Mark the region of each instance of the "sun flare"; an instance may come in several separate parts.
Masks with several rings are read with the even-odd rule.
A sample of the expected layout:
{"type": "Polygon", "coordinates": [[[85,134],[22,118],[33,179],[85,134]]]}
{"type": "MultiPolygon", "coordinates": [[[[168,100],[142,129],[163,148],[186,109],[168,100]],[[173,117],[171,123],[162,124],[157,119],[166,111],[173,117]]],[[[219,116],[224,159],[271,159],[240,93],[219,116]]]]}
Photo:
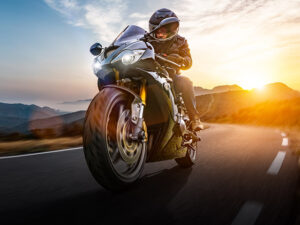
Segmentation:
{"type": "Polygon", "coordinates": [[[267,83],[261,80],[255,79],[247,79],[239,84],[237,85],[239,85],[244,89],[249,90],[254,89],[258,89],[262,90],[266,84],[267,83]]]}
{"type": "Polygon", "coordinates": [[[249,90],[253,89],[257,89],[262,90],[264,87],[268,82],[266,74],[257,72],[256,73],[252,72],[254,73],[247,73],[243,75],[245,76],[240,77],[240,78],[237,83],[239,85],[244,89],[249,90]]]}

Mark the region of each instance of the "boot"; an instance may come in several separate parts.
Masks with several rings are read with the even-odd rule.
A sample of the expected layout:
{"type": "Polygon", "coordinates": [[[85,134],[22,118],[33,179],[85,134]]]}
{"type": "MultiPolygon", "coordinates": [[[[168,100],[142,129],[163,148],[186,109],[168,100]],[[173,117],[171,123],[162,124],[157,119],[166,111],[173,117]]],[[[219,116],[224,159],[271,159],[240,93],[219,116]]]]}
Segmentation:
{"type": "Polygon", "coordinates": [[[200,120],[199,118],[194,118],[196,119],[193,119],[191,123],[191,127],[193,131],[199,131],[204,129],[204,125],[203,124],[200,120]]]}

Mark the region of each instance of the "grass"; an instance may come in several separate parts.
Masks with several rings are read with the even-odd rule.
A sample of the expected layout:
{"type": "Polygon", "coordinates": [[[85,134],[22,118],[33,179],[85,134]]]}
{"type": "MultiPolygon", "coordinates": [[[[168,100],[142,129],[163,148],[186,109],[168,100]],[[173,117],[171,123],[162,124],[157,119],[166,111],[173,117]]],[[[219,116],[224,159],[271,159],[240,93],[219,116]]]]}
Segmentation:
{"type": "Polygon", "coordinates": [[[81,136],[78,136],[74,137],[66,137],[49,139],[35,140],[23,140],[11,142],[0,142],[0,155],[3,156],[20,154],[47,151],[56,150],[60,149],[65,148],[77,147],[82,145],[82,138],[81,136]]]}

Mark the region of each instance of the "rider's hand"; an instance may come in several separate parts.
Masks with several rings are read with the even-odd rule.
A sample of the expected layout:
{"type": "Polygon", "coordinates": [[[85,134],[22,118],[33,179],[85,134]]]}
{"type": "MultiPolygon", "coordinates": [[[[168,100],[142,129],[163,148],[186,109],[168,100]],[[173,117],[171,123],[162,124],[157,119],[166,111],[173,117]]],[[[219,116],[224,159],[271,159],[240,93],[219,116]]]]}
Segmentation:
{"type": "Polygon", "coordinates": [[[175,53],[168,55],[166,57],[167,59],[177,63],[179,64],[183,64],[184,62],[184,58],[181,56],[177,54],[173,54],[175,53]]]}

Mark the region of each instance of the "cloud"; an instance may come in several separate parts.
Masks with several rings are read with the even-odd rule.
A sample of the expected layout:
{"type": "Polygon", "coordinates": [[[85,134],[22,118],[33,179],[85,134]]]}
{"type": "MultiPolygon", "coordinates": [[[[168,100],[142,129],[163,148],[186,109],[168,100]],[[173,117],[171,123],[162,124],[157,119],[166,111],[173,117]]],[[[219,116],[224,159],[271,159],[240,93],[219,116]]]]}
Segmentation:
{"type": "MultiPolygon", "coordinates": [[[[278,26],[281,34],[286,25],[292,25],[299,26],[300,16],[299,18],[300,0],[293,0],[289,1],[283,0],[214,0],[207,1],[203,0],[198,1],[192,0],[157,1],[143,0],[143,5],[152,6],[145,9],[137,6],[133,7],[137,0],[133,3],[128,0],[104,0],[100,1],[92,0],[79,1],[75,0],[44,0],[50,7],[64,15],[70,24],[90,29],[99,36],[101,40],[109,42],[128,24],[137,24],[147,28],[147,22],[154,10],[163,7],[168,7],[174,10],[178,15],[182,22],[181,30],[189,36],[193,38],[193,36],[227,33],[226,29],[231,30],[235,27],[243,31],[246,37],[250,32],[268,32],[272,31],[274,26],[278,26]]],[[[271,34],[278,34],[278,29],[271,34]]]]}
{"type": "Polygon", "coordinates": [[[261,29],[271,28],[275,25],[282,25],[291,22],[295,22],[299,21],[299,17],[300,1],[270,0],[224,0],[198,1],[188,0],[178,1],[179,0],[173,2],[174,9],[180,17],[184,24],[183,29],[194,34],[206,35],[206,31],[221,31],[223,27],[229,27],[236,26],[254,30],[261,29]]]}
{"type": "Polygon", "coordinates": [[[142,19],[146,20],[150,18],[149,17],[147,14],[137,13],[139,12],[135,12],[131,14],[130,13],[129,17],[135,19],[142,19]]]}
{"type": "Polygon", "coordinates": [[[79,7],[77,1],[73,0],[63,0],[59,1],[53,0],[45,0],[46,3],[52,8],[57,11],[66,16],[71,17],[71,15],[72,11],[76,10],[77,12],[79,9],[79,7]]]}
{"type": "Polygon", "coordinates": [[[295,36],[299,37],[300,33],[299,13],[300,9],[300,0],[293,1],[277,0],[220,0],[203,1],[183,0],[184,1],[175,0],[172,6],[182,20],[181,31],[187,35],[191,41],[194,49],[208,51],[202,46],[209,46],[210,50],[218,48],[218,55],[221,51],[224,59],[232,58],[232,54],[237,58],[249,53],[249,46],[261,45],[257,50],[265,50],[280,46],[280,43],[283,39],[286,43],[287,36],[295,36]],[[242,47],[246,51],[239,51],[242,47]],[[229,54],[224,53],[227,51],[229,54]]]}
{"type": "Polygon", "coordinates": [[[90,28],[99,35],[99,37],[105,41],[111,41],[120,30],[127,25],[123,18],[124,18],[123,12],[126,10],[126,4],[120,1],[116,0],[110,2],[113,2],[108,5],[97,4],[99,5],[88,4],[84,6],[85,13],[84,16],[85,26],[90,28]]]}
{"type": "Polygon", "coordinates": [[[67,22],[75,26],[91,29],[95,34],[97,34],[102,41],[110,42],[116,35],[119,32],[127,25],[126,23],[125,14],[127,10],[127,1],[117,0],[89,1],[63,0],[62,1],[54,0],[45,0],[46,3],[53,9],[57,11],[63,15],[67,20],[67,22]]]}
{"type": "Polygon", "coordinates": [[[172,9],[179,17],[181,21],[180,33],[188,39],[194,61],[192,69],[188,71],[194,81],[200,82],[199,73],[209,74],[216,77],[222,73],[239,75],[242,69],[246,70],[260,64],[275,63],[281,55],[294,54],[290,52],[300,49],[299,39],[300,33],[300,0],[294,0],[200,0],[146,0],[142,1],[118,0],[103,0],[99,1],[93,0],[78,1],[74,0],[44,0],[49,6],[63,15],[70,24],[89,29],[99,36],[100,41],[111,42],[124,27],[129,24],[135,24],[147,29],[148,20],[155,10],[166,7],[172,9]]]}

